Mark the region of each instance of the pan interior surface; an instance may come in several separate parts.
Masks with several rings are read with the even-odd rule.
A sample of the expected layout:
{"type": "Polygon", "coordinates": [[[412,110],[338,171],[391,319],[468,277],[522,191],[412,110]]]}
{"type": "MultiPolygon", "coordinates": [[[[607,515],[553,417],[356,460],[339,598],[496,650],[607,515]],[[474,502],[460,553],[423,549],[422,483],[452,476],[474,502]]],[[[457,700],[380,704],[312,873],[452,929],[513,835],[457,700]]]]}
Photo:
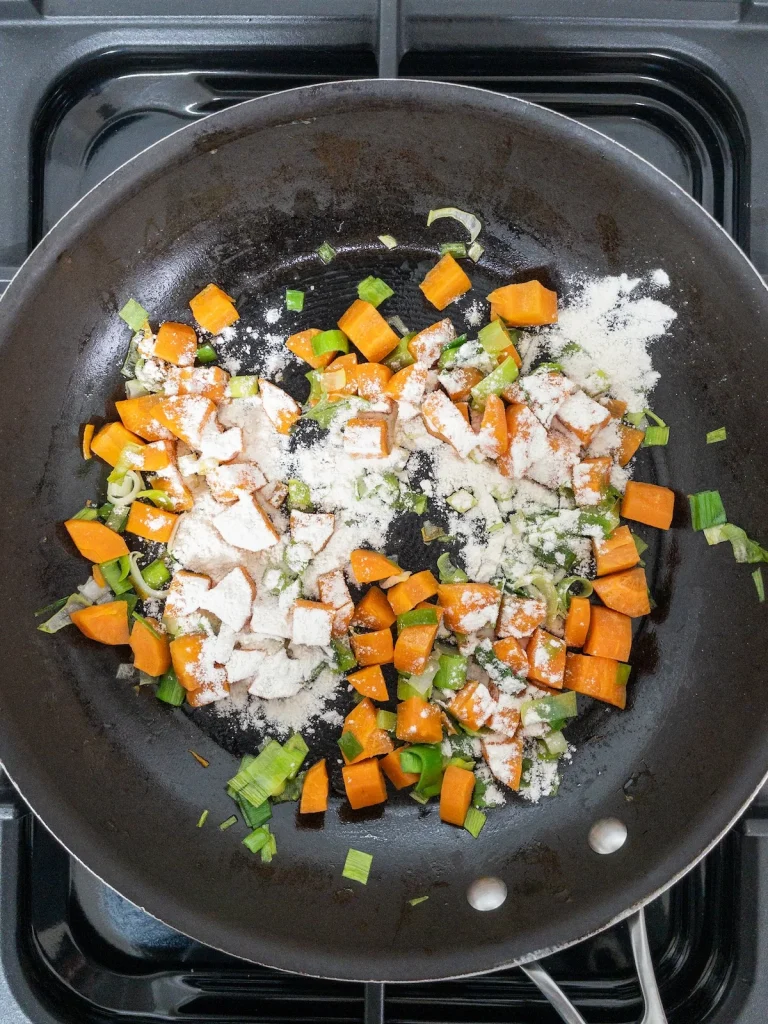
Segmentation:
{"type": "MultiPolygon", "coordinates": [[[[683,192],[628,152],[573,122],[520,101],[464,87],[387,81],[309,87],[242,104],[184,130],[133,160],[94,191],[45,238],[0,302],[0,342],[3,364],[0,440],[18,453],[5,495],[0,756],[35,811],[71,851],[120,892],[170,925],[228,952],[282,969],[337,978],[407,981],[487,971],[576,940],[603,926],[671,881],[713,842],[756,788],[768,765],[768,701],[760,684],[764,658],[753,582],[724,546],[710,549],[688,526],[684,494],[719,487],[730,519],[759,538],[768,465],[762,453],[768,361],[762,328],[768,308],[765,289],[743,255],[683,192]],[[35,631],[33,611],[73,589],[84,577],[59,524],[103,486],[103,471],[78,456],[81,424],[111,419],[128,332],[115,313],[129,296],[138,298],[156,321],[178,318],[192,294],[213,280],[234,297],[245,321],[259,326],[288,286],[315,287],[303,326],[330,327],[355,296],[355,282],[372,273],[396,287],[398,314],[415,330],[437,320],[416,286],[450,232],[425,228],[428,209],[447,204],[479,214],[486,256],[470,272],[478,298],[497,283],[538,278],[568,299],[579,277],[624,273],[639,278],[662,266],[672,281],[663,299],[679,313],[668,337],[656,343],[653,362],[662,375],[652,402],[672,429],[669,446],[641,453],[636,476],[676,488],[680,501],[674,525],[645,555],[657,610],[640,628],[627,712],[593,704],[569,731],[577,750],[555,797],[533,806],[514,796],[489,818],[480,840],[439,824],[436,806],[423,810],[407,799],[391,800],[385,812],[346,814],[336,800],[320,828],[299,821],[292,803],[275,808],[278,857],[264,866],[228,831],[194,828],[204,807],[214,823],[232,813],[224,785],[255,738],[234,733],[208,712],[171,711],[114,679],[121,653],[90,644],[70,629],[51,638],[35,631]],[[619,852],[601,857],[586,842],[593,822],[612,816],[626,823],[629,838],[619,852]],[[509,897],[492,913],[477,913],[465,897],[471,882],[487,875],[504,879],[509,897]],[[362,888],[340,876],[350,846],[374,854],[369,884],[362,888]],[[725,424],[729,444],[706,447],[706,431],[725,424]],[[340,253],[327,269],[314,253],[325,240],[340,253]],[[386,232],[401,244],[389,253],[375,239],[386,232]],[[194,763],[190,748],[211,762],[206,770],[194,763]]],[[[243,372],[260,367],[256,350],[243,353],[243,372]]],[[[306,385],[288,374],[289,391],[306,385]]]]}

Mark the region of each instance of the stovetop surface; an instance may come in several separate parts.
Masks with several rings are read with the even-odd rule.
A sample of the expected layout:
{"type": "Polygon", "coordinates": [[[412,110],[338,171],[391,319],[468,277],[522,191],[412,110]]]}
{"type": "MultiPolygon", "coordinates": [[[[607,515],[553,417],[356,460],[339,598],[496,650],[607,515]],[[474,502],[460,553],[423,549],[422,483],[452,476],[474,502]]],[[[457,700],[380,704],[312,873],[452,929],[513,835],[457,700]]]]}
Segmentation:
{"type": "MultiPolygon", "coordinates": [[[[240,101],[304,84],[387,73],[465,83],[524,97],[574,117],[620,141],[672,177],[722,223],[765,273],[768,269],[768,127],[764,108],[768,71],[768,6],[760,0],[652,0],[631,3],[521,2],[327,2],[313,10],[304,3],[164,1],[162,18],[152,0],[0,0],[0,118],[7,144],[0,154],[0,278],[7,278],[42,234],[92,186],[130,156],[187,123],[240,101]]],[[[175,932],[124,900],[68,856],[5,783],[0,786],[0,1024],[107,1021],[345,1021],[546,1022],[559,1020],[524,974],[516,969],[462,981],[404,986],[364,986],[290,976],[235,960],[175,932]]],[[[739,825],[694,870],[648,907],[650,940],[664,1001],[671,1023],[756,1024],[768,1019],[768,908],[759,897],[768,877],[768,794],[756,802],[739,825]]],[[[626,928],[622,924],[545,961],[590,1023],[639,1021],[642,1008],[626,928]]],[[[639,801],[651,780],[639,778],[625,794],[639,801]]]]}

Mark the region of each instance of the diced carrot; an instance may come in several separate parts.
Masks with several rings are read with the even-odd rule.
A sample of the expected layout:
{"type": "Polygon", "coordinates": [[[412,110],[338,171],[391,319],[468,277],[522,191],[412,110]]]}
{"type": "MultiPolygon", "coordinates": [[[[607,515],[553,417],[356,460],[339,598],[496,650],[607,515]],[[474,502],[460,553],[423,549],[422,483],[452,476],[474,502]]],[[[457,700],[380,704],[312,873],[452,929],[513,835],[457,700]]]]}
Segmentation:
{"type": "Polygon", "coordinates": [[[627,411],[628,406],[626,402],[615,399],[603,399],[601,402],[609,412],[612,418],[621,420],[627,411]]]}
{"type": "Polygon", "coordinates": [[[578,506],[591,506],[599,504],[603,498],[604,493],[610,482],[610,476],[613,463],[609,456],[584,459],[574,467],[572,473],[574,498],[578,506]]]}
{"type": "Polygon", "coordinates": [[[192,707],[198,707],[205,706],[217,700],[221,699],[229,690],[229,683],[225,681],[221,682],[207,680],[200,685],[197,689],[187,692],[186,697],[187,704],[192,707]]]}
{"type": "Polygon", "coordinates": [[[407,346],[410,355],[418,362],[428,367],[432,367],[437,363],[445,344],[455,338],[455,332],[450,318],[446,318],[420,331],[411,338],[407,346]]]}
{"type": "Polygon", "coordinates": [[[506,453],[508,446],[508,435],[504,402],[497,396],[492,394],[488,396],[483,414],[480,428],[481,446],[482,453],[491,458],[498,458],[506,453]]]}
{"type": "Polygon", "coordinates": [[[389,698],[383,673],[379,665],[373,665],[356,672],[347,675],[347,680],[358,693],[373,700],[385,701],[389,698]]]}
{"type": "Polygon", "coordinates": [[[380,363],[368,362],[359,364],[355,372],[358,394],[363,398],[374,403],[381,401],[385,394],[386,387],[393,374],[389,367],[380,363]]]}
{"type": "Polygon", "coordinates": [[[132,468],[144,472],[157,472],[163,470],[176,463],[176,442],[164,440],[147,444],[143,444],[139,451],[134,453],[132,459],[132,468]]]}
{"type": "Polygon", "coordinates": [[[178,517],[176,514],[161,509],[140,501],[134,501],[131,505],[125,528],[126,532],[132,533],[143,538],[161,543],[167,543],[171,536],[178,517]]]}
{"type": "Polygon", "coordinates": [[[194,364],[198,343],[197,335],[193,327],[185,324],[170,321],[162,323],[158,330],[154,350],[155,357],[178,366],[190,366],[194,364]]]}
{"type": "Polygon", "coordinates": [[[171,664],[169,641],[163,627],[156,619],[148,618],[146,622],[138,619],[134,623],[130,637],[130,643],[134,656],[134,664],[137,669],[155,677],[160,676],[168,670],[171,664]]]}
{"type": "Polygon", "coordinates": [[[515,703],[515,699],[501,692],[495,684],[490,683],[488,687],[491,697],[496,703],[490,718],[485,725],[493,731],[511,739],[516,735],[520,722],[520,709],[515,703]]]}
{"type": "Polygon", "coordinates": [[[335,353],[331,352],[315,355],[311,345],[312,338],[321,333],[319,328],[310,328],[290,336],[286,342],[286,347],[300,359],[308,363],[314,369],[322,369],[334,360],[335,353]]]}
{"type": "MultiPolygon", "coordinates": [[[[383,731],[378,729],[376,719],[376,711],[370,699],[366,697],[346,716],[341,735],[350,731],[362,748],[361,752],[353,759],[352,763],[364,760],[374,755],[376,751],[367,751],[369,742],[376,733],[383,731]]],[[[350,762],[345,753],[344,757],[346,764],[350,762]]]]}
{"type": "Polygon", "coordinates": [[[125,601],[118,600],[100,604],[92,605],[70,613],[71,620],[84,635],[91,639],[107,645],[119,645],[128,644],[130,639],[129,632],[127,611],[128,607],[125,601]]]}
{"type": "Polygon", "coordinates": [[[385,594],[380,588],[372,586],[366,593],[355,608],[352,624],[359,627],[376,630],[388,628],[394,624],[396,617],[385,594]]]}
{"type": "Polygon", "coordinates": [[[512,358],[518,368],[521,368],[522,364],[522,360],[514,344],[510,344],[509,346],[497,354],[497,362],[500,364],[504,362],[507,358],[512,358]]]}
{"type": "Polygon", "coordinates": [[[193,691],[201,687],[202,681],[199,670],[199,666],[205,637],[199,634],[189,634],[177,638],[171,641],[169,645],[172,663],[178,681],[183,688],[189,691],[193,691]]]}
{"type": "Polygon", "coordinates": [[[471,281],[467,275],[451,254],[447,252],[435,266],[431,268],[419,286],[425,296],[438,310],[442,310],[453,301],[471,289],[471,281]]]}
{"type": "Polygon", "coordinates": [[[577,391],[563,402],[557,412],[557,419],[573,434],[578,438],[582,445],[589,445],[594,437],[610,420],[610,412],[603,406],[581,391],[577,391]]]}
{"type": "Polygon", "coordinates": [[[468,366],[460,366],[450,370],[444,377],[449,383],[445,385],[450,398],[455,403],[462,402],[470,396],[472,388],[476,386],[483,378],[482,374],[476,367],[468,366]]]}
{"type": "Polygon", "coordinates": [[[546,602],[542,600],[505,594],[503,599],[497,625],[497,635],[501,637],[513,637],[517,639],[522,639],[532,634],[535,629],[543,624],[546,618],[547,610],[546,602]]]}
{"type": "Polygon", "coordinates": [[[438,602],[445,610],[444,621],[450,631],[466,633],[476,632],[484,626],[495,624],[501,599],[501,592],[496,588],[488,584],[476,583],[462,583],[458,584],[439,584],[438,589],[438,602]]]}
{"type": "Polygon", "coordinates": [[[103,588],[107,586],[106,581],[100,568],[99,564],[95,563],[91,566],[92,575],[97,585],[103,588]]]}
{"type": "Polygon", "coordinates": [[[277,432],[283,435],[288,435],[293,425],[297,422],[301,415],[301,409],[296,401],[285,391],[267,380],[259,378],[259,386],[264,412],[277,432]]]}
{"type": "Polygon", "coordinates": [[[172,512],[180,512],[190,510],[194,504],[194,499],[191,492],[184,482],[175,462],[162,470],[158,470],[158,475],[152,478],[151,484],[153,488],[164,492],[169,500],[172,512]]]}
{"type": "Polygon", "coordinates": [[[503,318],[500,311],[500,306],[494,302],[490,302],[490,308],[489,319],[492,321],[497,319],[503,322],[503,318]]]}
{"type": "Polygon", "coordinates": [[[383,629],[363,634],[351,635],[351,645],[356,659],[359,665],[363,666],[387,664],[393,662],[394,648],[392,634],[390,629],[383,629]]]}
{"type": "Polygon", "coordinates": [[[398,704],[396,734],[397,738],[408,742],[419,743],[438,743],[442,741],[442,725],[440,708],[436,705],[427,702],[418,697],[414,696],[398,704]]]}
{"type": "Polygon", "coordinates": [[[460,413],[468,425],[470,422],[470,416],[469,403],[462,401],[456,401],[454,404],[456,408],[460,413]]]}
{"type": "Polygon", "coordinates": [[[201,435],[207,424],[215,419],[216,407],[212,401],[202,396],[173,396],[162,399],[157,411],[159,421],[176,437],[193,447],[199,446],[201,435]]]}
{"type": "Polygon", "coordinates": [[[401,571],[398,565],[378,552],[367,549],[356,549],[351,552],[350,559],[351,569],[357,583],[362,584],[381,580],[397,574],[401,571]]]}
{"type": "Polygon", "coordinates": [[[595,558],[597,575],[602,576],[632,568],[641,560],[630,530],[625,524],[613,530],[609,538],[592,538],[593,553],[595,558]]]}
{"type": "Polygon", "coordinates": [[[430,570],[425,570],[412,575],[406,580],[390,588],[386,596],[392,610],[396,616],[403,614],[415,608],[418,603],[424,601],[438,593],[438,582],[430,570]]]}
{"type": "Polygon", "coordinates": [[[304,778],[299,809],[302,814],[326,812],[328,806],[329,780],[325,758],[321,759],[309,768],[304,778]]]}
{"type": "Polygon", "coordinates": [[[387,383],[384,389],[385,396],[397,401],[401,401],[407,388],[416,390],[423,389],[426,385],[429,375],[428,369],[418,364],[413,363],[396,372],[387,383]]]}
{"type": "Polygon", "coordinates": [[[440,816],[441,820],[457,826],[462,827],[471,802],[475,781],[474,772],[449,764],[444,773],[440,795],[440,816]]]}
{"type": "Polygon", "coordinates": [[[484,758],[494,776],[505,785],[514,791],[519,789],[522,773],[524,738],[520,729],[515,737],[510,738],[497,733],[492,733],[483,737],[482,742],[482,749],[484,758]]]}
{"type": "Polygon", "coordinates": [[[576,654],[569,652],[566,659],[565,686],[567,688],[614,705],[623,710],[626,705],[626,683],[622,681],[625,677],[622,671],[624,667],[617,661],[605,658],[576,654]]]}
{"type": "Polygon", "coordinates": [[[400,762],[400,754],[410,748],[406,745],[396,749],[381,759],[380,766],[384,773],[397,790],[400,790],[419,781],[420,773],[407,773],[403,771],[400,762]]]}
{"type": "Polygon", "coordinates": [[[592,607],[587,597],[571,596],[565,623],[564,633],[566,645],[572,647],[582,647],[586,639],[590,624],[591,611],[592,607]]]}
{"type": "Polygon", "coordinates": [[[601,606],[596,605],[592,608],[588,634],[583,648],[584,654],[602,657],[622,662],[629,661],[632,639],[632,628],[631,617],[601,606]]]}
{"type": "Polygon", "coordinates": [[[388,424],[385,419],[372,415],[362,415],[348,420],[344,430],[343,443],[345,452],[352,457],[379,458],[387,457],[390,453],[388,424]]]}
{"type": "Polygon", "coordinates": [[[320,601],[331,606],[334,610],[334,617],[331,634],[335,637],[345,636],[349,629],[354,613],[354,605],[341,569],[334,569],[318,576],[316,580],[320,601]]]}
{"type": "Polygon", "coordinates": [[[215,403],[221,402],[226,395],[230,376],[225,370],[218,366],[205,366],[193,367],[170,368],[166,385],[166,392],[181,395],[196,395],[208,398],[215,403]]]}
{"type": "Polygon", "coordinates": [[[438,629],[438,625],[422,625],[418,626],[409,626],[401,630],[395,644],[393,658],[395,667],[398,672],[417,675],[423,672],[431,653],[438,629]]]}
{"type": "Polygon", "coordinates": [[[166,400],[160,394],[152,394],[141,397],[116,401],[115,405],[119,416],[125,427],[130,431],[149,441],[168,439],[170,435],[161,411],[166,400]]]}
{"type": "Polygon", "coordinates": [[[212,334],[216,334],[239,319],[239,315],[230,296],[212,282],[190,300],[189,305],[195,319],[202,328],[212,334]]]}
{"type": "Polygon", "coordinates": [[[636,568],[595,579],[593,586],[595,591],[607,607],[631,617],[638,617],[650,613],[650,606],[645,571],[641,568],[636,568]]]}
{"type": "Polygon", "coordinates": [[[527,677],[528,671],[528,663],[527,654],[517,638],[511,636],[493,642],[493,649],[497,657],[512,669],[515,674],[523,678],[527,677]]]}
{"type": "Polygon", "coordinates": [[[557,293],[546,288],[536,280],[518,284],[512,284],[496,289],[487,296],[493,307],[507,324],[524,327],[556,323],[558,318],[557,303],[557,293]]]}
{"type": "Polygon", "coordinates": [[[644,440],[645,434],[644,430],[620,423],[618,428],[620,436],[619,456],[618,461],[620,466],[626,466],[635,454],[644,440]]]}
{"type": "Polygon", "coordinates": [[[539,627],[534,632],[527,647],[528,665],[528,678],[552,688],[561,689],[563,685],[563,678],[566,660],[566,642],[562,639],[551,634],[539,627]]]}
{"type": "Polygon", "coordinates": [[[664,530],[670,529],[674,511],[674,491],[669,488],[648,483],[629,481],[626,486],[621,508],[621,515],[626,518],[664,530]]]}
{"type": "Polygon", "coordinates": [[[128,554],[128,548],[122,536],[98,521],[73,519],[65,521],[64,525],[81,555],[93,563],[102,563],[128,554]]]}
{"type": "Polygon", "coordinates": [[[379,362],[393,350],[400,343],[397,335],[372,303],[357,299],[345,312],[338,322],[338,326],[370,362],[379,362]]]}
{"type": "Polygon", "coordinates": [[[92,440],[90,445],[91,451],[114,468],[124,447],[128,444],[144,445],[144,441],[137,435],[129,431],[119,421],[108,424],[101,428],[92,440]]]}
{"type": "Polygon", "coordinates": [[[347,798],[352,808],[356,810],[382,803],[387,800],[386,787],[379,763],[377,759],[372,758],[355,764],[344,766],[342,772],[347,798]]]}
{"type": "Polygon", "coordinates": [[[447,706],[451,714],[470,729],[476,731],[488,722],[494,709],[494,705],[487,687],[476,680],[470,680],[457,692],[451,698],[447,706]]]}
{"type": "Polygon", "coordinates": [[[329,374],[340,371],[344,372],[345,377],[344,381],[339,389],[327,387],[327,390],[347,395],[353,395],[357,393],[358,387],[357,380],[358,358],[356,353],[352,352],[340,356],[333,360],[327,367],[325,372],[329,374]]]}
{"type": "Polygon", "coordinates": [[[531,449],[535,432],[543,435],[544,430],[527,405],[516,400],[506,408],[507,450],[499,457],[497,465],[502,475],[516,479],[521,478],[530,465],[531,459],[531,449]]]}
{"type": "Polygon", "coordinates": [[[94,424],[88,423],[84,425],[82,443],[82,452],[84,460],[90,460],[92,457],[91,444],[95,430],[94,424]]]}

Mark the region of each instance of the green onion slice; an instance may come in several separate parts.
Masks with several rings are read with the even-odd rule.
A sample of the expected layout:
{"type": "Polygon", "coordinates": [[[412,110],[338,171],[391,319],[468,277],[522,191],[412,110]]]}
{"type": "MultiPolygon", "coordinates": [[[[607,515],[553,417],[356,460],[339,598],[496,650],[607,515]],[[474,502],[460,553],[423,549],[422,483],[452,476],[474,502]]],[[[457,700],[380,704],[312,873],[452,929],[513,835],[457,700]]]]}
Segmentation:
{"type": "Polygon", "coordinates": [[[444,207],[446,208],[431,209],[428,214],[427,223],[428,228],[438,219],[448,218],[455,219],[465,227],[469,234],[470,238],[470,242],[474,242],[482,229],[482,224],[478,217],[454,207],[444,207]]]}
{"type": "Polygon", "coordinates": [[[373,858],[370,854],[350,848],[348,851],[344,867],[342,872],[342,876],[347,879],[356,881],[364,885],[367,883],[373,858]]]}
{"type": "Polygon", "coordinates": [[[391,235],[387,234],[377,236],[378,238],[386,248],[391,250],[397,246],[397,241],[395,237],[391,235]]]}
{"type": "Polygon", "coordinates": [[[290,751],[285,751],[277,741],[271,740],[246,768],[241,768],[228,784],[234,792],[240,795],[254,806],[259,806],[277,791],[282,784],[286,782],[295,766],[295,758],[290,751]]]}
{"type": "Polygon", "coordinates": [[[644,439],[643,438],[642,447],[661,446],[666,446],[668,442],[670,429],[668,426],[661,427],[657,426],[650,426],[646,428],[644,439]]]}
{"type": "Polygon", "coordinates": [[[326,265],[333,261],[337,254],[336,250],[327,242],[323,242],[321,246],[315,251],[322,261],[326,265]]]}
{"type": "Polygon", "coordinates": [[[464,828],[477,840],[486,822],[486,816],[483,812],[472,806],[470,806],[467,812],[464,822],[464,828]]]}
{"type": "Polygon", "coordinates": [[[439,247],[439,255],[442,256],[449,254],[456,258],[466,258],[468,254],[466,244],[463,242],[448,242],[446,243],[441,243],[439,247]]]}
{"type": "Polygon", "coordinates": [[[395,732],[397,721],[397,715],[393,712],[382,710],[377,710],[376,721],[377,727],[388,732],[395,732]]]}
{"type": "MultiPolygon", "coordinates": [[[[53,615],[47,620],[39,625],[37,629],[45,633],[52,634],[71,624],[70,613],[89,606],[93,603],[78,592],[65,599],[63,606],[57,609],[53,615]]],[[[49,609],[43,609],[42,613],[49,609]]]]}
{"type": "Polygon", "coordinates": [[[483,254],[485,250],[476,240],[470,246],[468,250],[468,256],[473,262],[477,263],[483,254]]]}
{"type": "Polygon", "coordinates": [[[418,608],[402,614],[397,617],[397,628],[398,632],[406,628],[414,626],[433,625],[438,625],[438,616],[436,610],[427,608],[419,609],[418,608]]]}
{"type": "Polygon", "coordinates": [[[371,303],[374,307],[378,307],[382,302],[391,297],[394,293],[393,289],[389,286],[380,278],[369,276],[359,283],[357,287],[358,297],[362,300],[371,303]]]}
{"type": "Polygon", "coordinates": [[[762,561],[768,561],[768,552],[757,543],[749,538],[744,530],[730,523],[719,525],[703,529],[708,545],[715,545],[728,540],[731,544],[735,560],[739,563],[752,563],[762,561]]]}
{"type": "Polygon", "coordinates": [[[288,311],[300,312],[303,311],[304,305],[305,293],[299,290],[287,289],[285,295],[285,304],[288,311]]]}
{"type": "Polygon", "coordinates": [[[337,741],[339,747],[347,761],[352,762],[363,752],[363,746],[351,731],[345,731],[337,741]]]}
{"type": "Polygon", "coordinates": [[[484,405],[488,397],[492,394],[498,395],[508,385],[512,383],[517,379],[519,370],[514,360],[510,355],[502,363],[487,376],[471,389],[471,393],[475,404],[479,406],[484,405]]]}
{"type": "Polygon", "coordinates": [[[234,398],[242,398],[251,397],[257,395],[259,391],[257,376],[234,376],[230,378],[228,385],[228,396],[234,398]]]}
{"type": "Polygon", "coordinates": [[[543,722],[549,723],[577,716],[577,703],[575,691],[567,691],[562,693],[524,702],[521,706],[520,710],[521,722],[525,727],[543,722]]]}
{"type": "Polygon", "coordinates": [[[165,563],[160,559],[156,559],[140,571],[147,586],[152,589],[157,590],[170,580],[171,575],[165,563]]]}
{"type": "Polygon", "coordinates": [[[134,588],[129,579],[130,571],[130,559],[129,555],[124,555],[104,563],[100,563],[99,567],[105,580],[114,593],[118,595],[125,593],[134,588]]]}
{"type": "Polygon", "coordinates": [[[481,345],[486,352],[491,355],[496,355],[514,343],[509,333],[500,320],[496,319],[481,329],[478,333],[478,339],[481,345]]]}
{"type": "Polygon", "coordinates": [[[91,507],[84,507],[74,515],[71,518],[75,520],[88,521],[92,521],[98,519],[99,517],[98,509],[91,507]]]}
{"type": "Polygon", "coordinates": [[[440,582],[444,584],[468,582],[468,577],[464,570],[452,563],[450,554],[445,552],[437,558],[437,565],[440,582]]]}
{"type": "Polygon", "coordinates": [[[311,340],[312,349],[315,356],[319,356],[329,352],[337,351],[345,353],[349,353],[349,342],[345,334],[339,330],[328,330],[314,336],[311,340]]]}
{"type": "Polygon", "coordinates": [[[135,331],[140,331],[148,319],[148,312],[135,300],[131,298],[122,308],[117,315],[135,331]]]}
{"type": "Polygon", "coordinates": [[[645,409],[644,412],[645,416],[658,426],[663,428],[668,425],[659,417],[649,409],[645,409]]]}
{"type": "Polygon", "coordinates": [[[408,349],[408,344],[415,333],[407,333],[401,338],[396,347],[383,361],[394,373],[415,362],[415,359],[408,349]]]}
{"type": "Polygon", "coordinates": [[[467,334],[462,334],[444,346],[439,357],[438,364],[438,369],[446,369],[454,362],[458,354],[458,350],[467,342],[467,334]]]}
{"type": "Polygon", "coordinates": [[[226,819],[219,824],[219,829],[223,831],[228,829],[233,825],[237,823],[238,820],[236,815],[231,815],[226,819]]]}
{"type": "Polygon", "coordinates": [[[765,591],[761,568],[757,568],[752,574],[752,578],[758,595],[758,599],[761,603],[765,601],[765,591]]]}
{"type": "Polygon", "coordinates": [[[196,353],[196,359],[201,363],[206,364],[214,362],[218,357],[216,350],[208,343],[207,343],[197,348],[196,353]]]}
{"type": "Polygon", "coordinates": [[[265,847],[270,845],[270,831],[268,826],[264,825],[256,828],[241,841],[253,854],[259,852],[265,847]]]}
{"type": "Polygon", "coordinates": [[[414,907],[428,900],[430,896],[422,896],[411,899],[407,901],[409,906],[414,907]]]}
{"type": "Polygon", "coordinates": [[[434,686],[440,689],[458,690],[462,688],[466,681],[468,658],[459,654],[441,654],[439,658],[439,666],[438,671],[433,680],[434,686]]]}
{"type": "Polygon", "coordinates": [[[312,505],[310,489],[303,481],[294,478],[287,481],[288,493],[287,500],[289,509],[306,511],[311,509],[312,505]]]}
{"type": "Polygon", "coordinates": [[[727,436],[726,427],[721,427],[706,433],[706,443],[709,444],[717,443],[726,440],[727,436]]]}
{"type": "Polygon", "coordinates": [[[719,491],[704,491],[688,496],[690,507],[692,523],[692,528],[696,531],[727,523],[727,517],[719,491]]]}
{"type": "Polygon", "coordinates": [[[428,799],[439,794],[442,784],[443,773],[442,756],[440,745],[417,744],[402,752],[400,758],[402,770],[407,773],[420,773],[420,781],[416,784],[414,792],[428,799]]]}
{"type": "Polygon", "coordinates": [[[150,502],[156,507],[163,509],[167,511],[172,511],[174,507],[173,501],[165,491],[157,489],[149,489],[138,492],[135,499],[145,499],[150,502]]]}
{"type": "Polygon", "coordinates": [[[271,804],[267,801],[258,807],[254,807],[246,801],[237,796],[234,799],[242,815],[244,821],[247,826],[252,829],[258,828],[270,820],[272,816],[271,804]]]}
{"type": "Polygon", "coordinates": [[[202,828],[205,823],[207,819],[209,814],[209,810],[205,809],[201,814],[198,820],[197,824],[197,828],[202,828]]]}
{"type": "Polygon", "coordinates": [[[186,696],[186,691],[179,683],[175,672],[173,668],[169,668],[159,679],[158,687],[155,693],[156,698],[165,703],[175,706],[180,706],[184,703],[186,696]]]}
{"type": "Polygon", "coordinates": [[[342,638],[332,638],[331,644],[335,657],[335,667],[341,673],[346,673],[357,667],[357,662],[350,645],[346,639],[342,638]]]}

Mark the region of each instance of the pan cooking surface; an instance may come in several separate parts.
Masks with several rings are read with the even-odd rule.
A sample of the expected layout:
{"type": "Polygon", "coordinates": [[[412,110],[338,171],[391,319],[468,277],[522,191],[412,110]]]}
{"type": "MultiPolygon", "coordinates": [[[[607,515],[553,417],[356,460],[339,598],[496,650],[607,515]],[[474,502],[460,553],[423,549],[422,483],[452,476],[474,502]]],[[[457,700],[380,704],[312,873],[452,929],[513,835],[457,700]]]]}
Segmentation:
{"type": "MultiPolygon", "coordinates": [[[[0,303],[4,374],[0,437],[7,447],[25,441],[4,516],[3,662],[0,754],[27,799],[65,845],[126,896],[177,928],[228,951],[285,969],[338,977],[410,980],[489,970],[583,937],[663,887],[716,839],[755,789],[765,770],[768,710],[761,685],[760,611],[748,573],[688,529],[684,494],[719,486],[731,520],[759,537],[766,470],[760,444],[766,414],[760,388],[768,370],[761,328],[766,312],[765,290],[743,256],[689,199],[637,158],[592,132],[536,107],[476,90],[408,82],[366,82],[307,88],[241,105],[186,130],[128,164],[75,210],[42,244],[0,303]],[[569,730],[578,750],[556,797],[534,808],[515,798],[489,818],[481,839],[437,826],[437,811],[393,799],[383,816],[329,811],[320,830],[299,823],[292,804],[275,809],[279,856],[265,867],[226,832],[193,828],[203,807],[217,823],[232,812],[223,788],[235,765],[236,739],[210,715],[170,711],[113,680],[119,655],[65,632],[53,638],[35,632],[31,611],[73,588],[83,575],[57,524],[96,492],[102,470],[82,462],[77,449],[80,425],[101,412],[109,419],[127,334],[115,311],[133,294],[159,319],[173,318],[200,286],[215,279],[243,304],[244,321],[260,327],[247,302],[266,310],[292,282],[317,285],[310,314],[330,324],[354,296],[355,282],[372,272],[397,289],[397,311],[409,327],[432,322],[414,284],[448,232],[424,227],[428,208],[449,203],[478,213],[485,224],[483,266],[470,272],[478,296],[488,285],[535,276],[563,293],[574,273],[640,275],[662,265],[673,281],[667,301],[679,312],[669,340],[656,345],[654,363],[662,374],[653,405],[673,428],[669,448],[642,453],[637,477],[676,487],[682,499],[675,527],[646,557],[658,609],[643,628],[627,713],[595,706],[569,730]],[[500,910],[478,915],[464,898],[471,881],[486,874],[503,878],[510,894],[500,910]],[[596,819],[614,816],[626,823],[629,839],[619,852],[603,858],[588,848],[587,835],[596,819]],[[340,873],[350,845],[374,855],[369,885],[351,889],[340,873]],[[311,254],[327,238],[342,254],[327,270],[311,254]],[[639,771],[654,781],[630,802],[623,786],[639,771]],[[705,447],[705,433],[725,423],[729,444],[705,447]],[[382,231],[403,243],[393,254],[371,248],[382,231]],[[212,762],[202,770],[189,755],[190,747],[212,762]],[[412,909],[406,901],[423,894],[431,900],[412,909]]],[[[399,540],[404,564],[417,530],[399,540]]]]}

